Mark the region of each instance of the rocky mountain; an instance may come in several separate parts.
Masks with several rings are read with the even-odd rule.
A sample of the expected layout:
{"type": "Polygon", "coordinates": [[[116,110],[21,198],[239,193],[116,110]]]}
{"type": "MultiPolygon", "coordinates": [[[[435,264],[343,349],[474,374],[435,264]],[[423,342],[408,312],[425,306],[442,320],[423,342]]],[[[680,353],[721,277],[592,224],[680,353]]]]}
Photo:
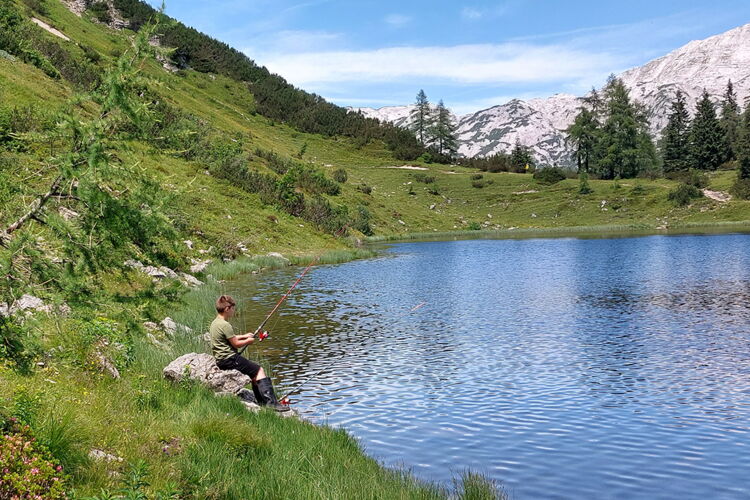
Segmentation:
{"type": "MultiPolygon", "coordinates": [[[[694,41],[662,57],[618,75],[631,91],[631,96],[645,105],[648,110],[651,132],[658,137],[666,124],[671,102],[678,88],[686,94],[689,109],[693,109],[704,88],[718,101],[724,92],[728,80],[732,79],[741,104],[750,96],[750,23],[704,40],[694,41]]],[[[531,147],[541,164],[571,165],[572,153],[566,146],[564,130],[572,123],[581,104],[581,98],[567,94],[557,94],[551,97],[526,100],[514,99],[506,103],[463,116],[457,117],[460,154],[469,157],[490,155],[499,152],[508,152],[518,140],[523,144],[531,147]]],[[[367,108],[354,108],[364,114],[402,126],[407,124],[411,106],[393,106],[379,109],[367,108]]]]}

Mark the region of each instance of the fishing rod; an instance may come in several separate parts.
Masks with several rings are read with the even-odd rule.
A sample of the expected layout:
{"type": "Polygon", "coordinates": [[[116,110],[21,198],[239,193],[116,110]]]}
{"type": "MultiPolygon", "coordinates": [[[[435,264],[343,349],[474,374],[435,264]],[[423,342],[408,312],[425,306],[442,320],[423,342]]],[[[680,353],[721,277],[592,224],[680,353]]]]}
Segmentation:
{"type": "MultiPolygon", "coordinates": [[[[325,248],[312,260],[299,276],[297,279],[280,299],[256,329],[253,335],[258,335],[259,342],[269,337],[269,332],[262,330],[263,328],[305,276],[308,272],[322,257],[326,250],[325,248]]],[[[350,224],[346,224],[334,234],[334,238],[335,238],[343,234],[350,224]]],[[[249,344],[242,348],[239,352],[241,355],[246,349],[249,344]]]]}
{"type": "MultiPolygon", "coordinates": [[[[320,374],[328,368],[322,368],[314,373],[302,382],[286,393],[283,397],[279,399],[280,404],[286,405],[290,405],[291,403],[289,396],[293,394],[298,391],[308,383],[315,378],[320,374]]],[[[414,312],[427,304],[427,302],[421,302],[407,311],[398,316],[392,320],[394,322],[399,319],[414,312]]]]}

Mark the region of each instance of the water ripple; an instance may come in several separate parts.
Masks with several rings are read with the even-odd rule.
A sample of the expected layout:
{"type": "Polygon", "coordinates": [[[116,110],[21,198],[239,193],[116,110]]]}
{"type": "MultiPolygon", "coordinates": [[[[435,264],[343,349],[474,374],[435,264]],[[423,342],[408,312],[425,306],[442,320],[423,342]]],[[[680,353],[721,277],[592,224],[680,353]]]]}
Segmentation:
{"type": "MultiPolygon", "coordinates": [[[[435,242],[393,246],[388,258],[315,268],[273,322],[272,340],[260,349],[271,363],[281,393],[314,376],[292,399],[308,418],[347,429],[360,439],[367,452],[389,465],[407,467],[420,477],[446,483],[455,472],[472,468],[501,481],[516,499],[547,498],[750,498],[750,310],[750,237],[741,234],[709,237],[659,237],[595,240],[579,239],[435,242]],[[410,309],[423,302],[428,304],[410,313],[410,309]]],[[[254,325],[294,278],[296,268],[247,277],[230,285],[245,312],[237,321],[254,325]]]]}

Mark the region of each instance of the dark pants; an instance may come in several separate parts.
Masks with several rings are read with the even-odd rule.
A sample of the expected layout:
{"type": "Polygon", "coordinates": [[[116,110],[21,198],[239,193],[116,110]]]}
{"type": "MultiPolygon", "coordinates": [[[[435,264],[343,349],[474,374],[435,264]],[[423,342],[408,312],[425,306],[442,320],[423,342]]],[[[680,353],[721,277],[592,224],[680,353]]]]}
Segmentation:
{"type": "Polygon", "coordinates": [[[217,366],[222,370],[237,370],[254,380],[256,377],[261,367],[258,364],[247,359],[238,354],[236,354],[228,358],[216,361],[217,366]]]}

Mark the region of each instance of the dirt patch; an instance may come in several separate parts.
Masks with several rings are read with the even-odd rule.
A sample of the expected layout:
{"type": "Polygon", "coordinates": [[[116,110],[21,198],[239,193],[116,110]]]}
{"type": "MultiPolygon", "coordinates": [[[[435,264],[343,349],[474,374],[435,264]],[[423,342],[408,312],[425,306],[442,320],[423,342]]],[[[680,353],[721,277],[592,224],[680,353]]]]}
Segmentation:
{"type": "Polygon", "coordinates": [[[54,35],[67,41],[70,41],[70,38],[58,30],[52,27],[43,21],[32,16],[31,20],[36,24],[45,30],[54,35]]]}
{"type": "Polygon", "coordinates": [[[714,191],[707,189],[703,189],[702,191],[705,196],[713,200],[721,202],[726,202],[730,201],[732,197],[728,193],[720,191],[714,191]]]}
{"type": "Polygon", "coordinates": [[[428,168],[424,167],[408,165],[403,165],[405,166],[392,166],[384,167],[382,168],[393,169],[398,169],[415,170],[419,170],[424,171],[429,170],[428,168]]]}
{"type": "Polygon", "coordinates": [[[527,190],[523,191],[513,192],[512,194],[516,195],[527,194],[538,193],[538,190],[527,190]]]}

